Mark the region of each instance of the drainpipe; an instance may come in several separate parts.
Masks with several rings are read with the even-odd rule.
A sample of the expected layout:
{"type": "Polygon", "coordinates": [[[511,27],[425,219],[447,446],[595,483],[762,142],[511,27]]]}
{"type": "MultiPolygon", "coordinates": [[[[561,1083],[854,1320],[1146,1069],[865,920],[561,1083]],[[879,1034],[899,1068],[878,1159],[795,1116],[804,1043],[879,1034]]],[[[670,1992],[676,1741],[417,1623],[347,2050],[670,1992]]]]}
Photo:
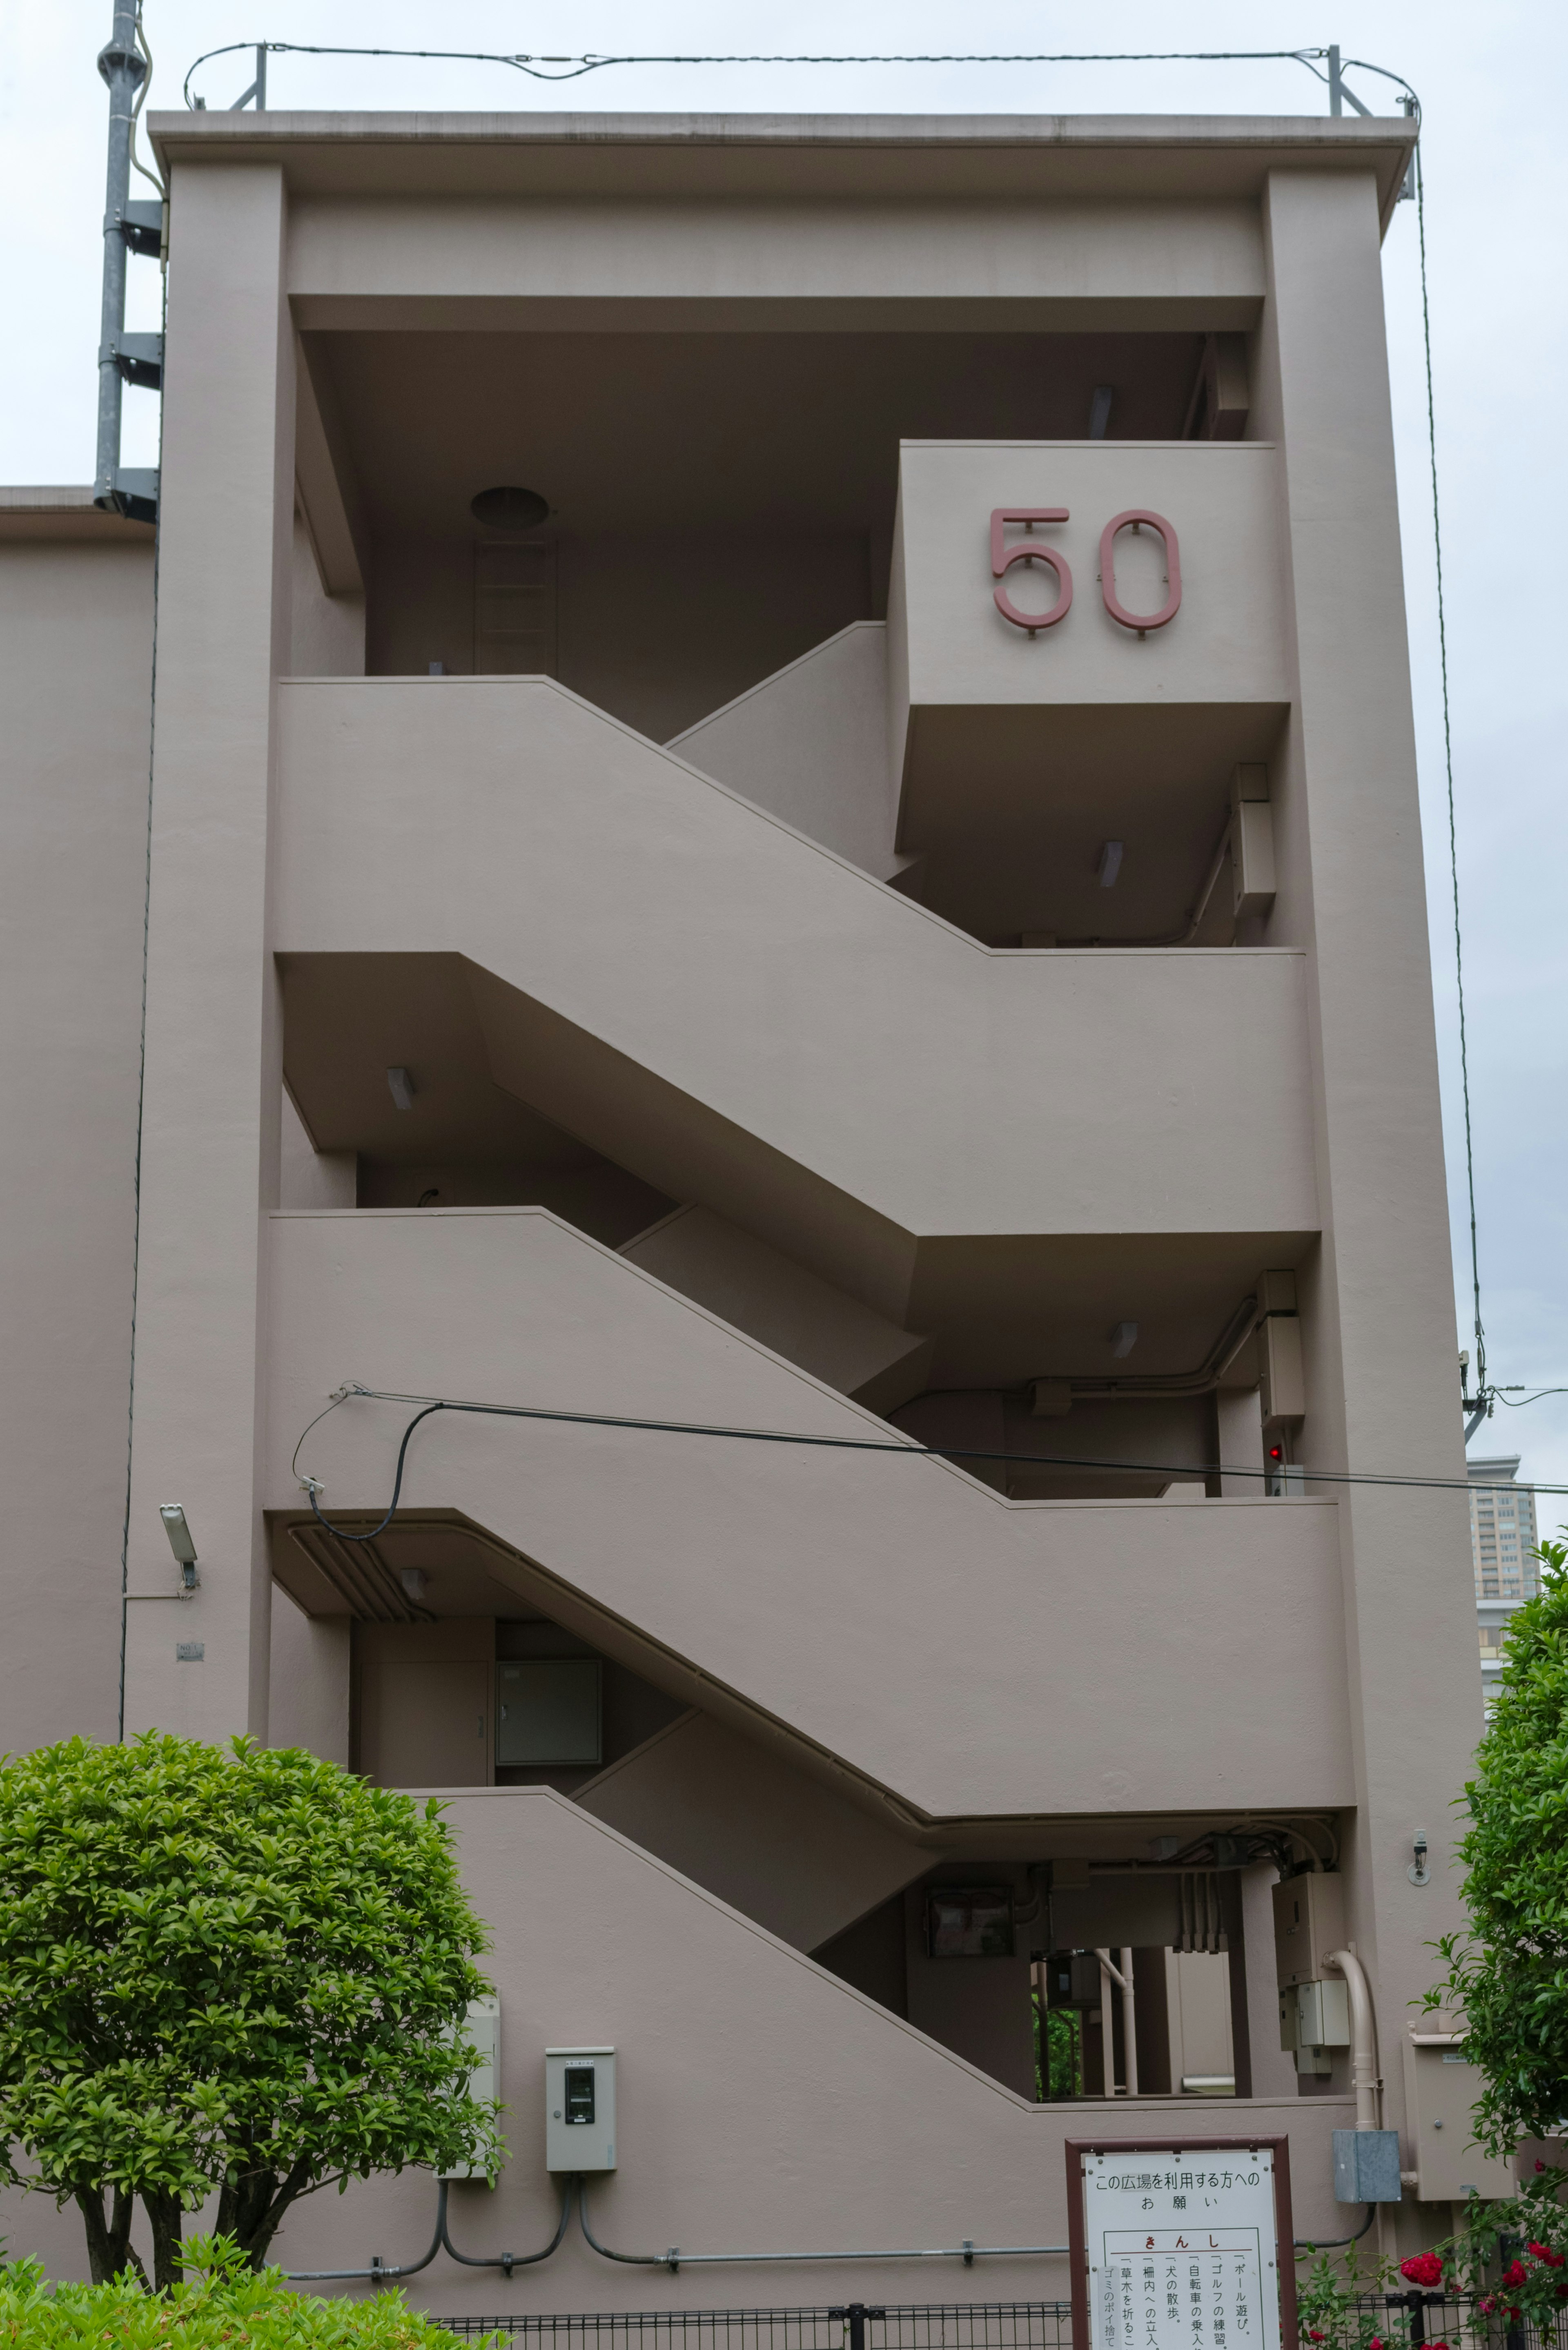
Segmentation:
{"type": "Polygon", "coordinates": [[[1379,2095],[1382,2085],[1378,2066],[1376,2019],[1367,1977],[1356,1955],[1347,1949],[1325,1953],[1324,1965],[1342,1973],[1347,1984],[1351,2014],[1354,2088],[1356,2106],[1355,2128],[1361,2132],[1379,2129],[1379,2095]]]}
{"type": "Polygon", "coordinates": [[[1113,1964],[1108,1948],[1096,1950],[1101,1970],[1101,2009],[1106,2095],[1138,2095],[1133,1952],[1129,1946],[1119,1950],[1120,1968],[1113,1964]],[[1111,1987],[1113,1983],[1120,1989],[1123,2023],[1125,2086],[1118,2092],[1114,2080],[1111,1987]]]}

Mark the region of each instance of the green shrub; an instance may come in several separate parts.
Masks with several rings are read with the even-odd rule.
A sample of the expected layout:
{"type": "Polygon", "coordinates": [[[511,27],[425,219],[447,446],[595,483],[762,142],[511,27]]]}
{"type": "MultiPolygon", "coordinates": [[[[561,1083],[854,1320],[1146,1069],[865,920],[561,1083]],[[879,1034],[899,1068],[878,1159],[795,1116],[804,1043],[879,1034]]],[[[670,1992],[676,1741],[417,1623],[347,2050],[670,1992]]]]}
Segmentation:
{"type": "Polygon", "coordinates": [[[1460,2012],[1469,2026],[1465,2053],[1485,2082],[1476,2111],[1477,2139],[1492,2153],[1510,2155],[1521,2138],[1554,2137],[1568,2106],[1568,1545],[1546,1540],[1534,1554],[1542,1567],[1541,1592],[1511,1615],[1497,1705],[1478,1752],[1478,1775],[1465,1788],[1471,1822],[1459,1846],[1470,1933],[1446,1937],[1438,1946],[1449,1970],[1425,2004],[1460,2012]]]}
{"type": "Polygon", "coordinates": [[[300,2197],[410,2165],[436,2170],[496,2162],[495,2107],[471,2100],[467,2002],[488,1988],[472,1962],[485,1938],[459,1882],[452,1838],[435,1804],[375,1787],[304,1751],[264,1751],[241,1739],[226,1749],[151,1731],[120,1747],[75,1739],[7,1761],[0,1770],[0,2171],[81,2210],[95,2282],[137,2265],[129,2238],[135,2198],[149,2215],[158,2287],[179,2281],[182,2214],[217,2192],[216,2229],[262,2269],[276,2228],[300,2197]]]}
{"type": "MultiPolygon", "coordinates": [[[[0,2272],[0,2350],[451,2350],[457,2337],[407,2304],[400,2292],[383,2289],[368,2300],[318,2299],[290,2291],[277,2270],[254,2274],[244,2254],[220,2239],[197,2239],[183,2248],[188,2279],[161,2293],[147,2293],[128,2273],[99,2285],[46,2284],[38,2262],[26,2260],[0,2272]]],[[[485,2341],[498,2345],[505,2337],[493,2334],[485,2341]]]]}

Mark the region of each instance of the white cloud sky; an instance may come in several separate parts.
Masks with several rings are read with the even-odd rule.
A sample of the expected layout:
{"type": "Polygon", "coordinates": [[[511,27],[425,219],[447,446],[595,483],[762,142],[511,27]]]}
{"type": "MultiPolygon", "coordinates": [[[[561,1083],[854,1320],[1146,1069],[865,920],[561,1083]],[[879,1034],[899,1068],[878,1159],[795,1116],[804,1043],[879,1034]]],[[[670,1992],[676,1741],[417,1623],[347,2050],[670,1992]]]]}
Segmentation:
{"type": "MultiPolygon", "coordinates": [[[[1093,11],[998,0],[956,12],[931,0],[816,0],[740,8],[690,0],[562,0],[528,9],[462,0],[146,0],[156,108],[178,105],[183,72],[198,53],[227,42],[268,39],[558,52],[871,51],[1284,47],[1323,42],[1402,72],[1420,92],[1448,585],[1448,619],[1481,1270],[1490,1371],[1497,1381],[1568,1386],[1568,951],[1563,943],[1568,856],[1564,624],[1553,587],[1563,478],[1560,391],[1568,371],[1561,249],[1568,149],[1552,100],[1568,66],[1568,13],[1550,0],[1496,0],[1484,11],[1455,1],[1193,0],[1179,13],[1156,0],[1119,0],[1093,11]]],[[[605,70],[555,89],[499,68],[289,56],[268,62],[273,107],[746,111],[1323,112],[1325,93],[1292,63],[895,68],[661,67],[605,70]]],[[[9,12],[0,66],[0,128],[16,201],[7,269],[13,342],[0,381],[0,480],[85,483],[92,463],[106,106],[93,61],[111,26],[110,0],[49,0],[9,12]]],[[[1469,1255],[1414,206],[1396,216],[1385,260],[1460,1336],[1469,1337],[1469,1255]]],[[[1521,1451],[1524,1475],[1568,1485],[1568,1396],[1496,1413],[1471,1452],[1521,1451]]],[[[124,462],[156,462],[156,400],[129,392],[124,462]]],[[[198,84],[214,106],[229,104],[251,78],[250,60],[235,56],[206,67],[198,84]]],[[[131,327],[157,326],[158,270],[133,261],[131,327]]],[[[1568,1519],[1567,1500],[1542,1504],[1543,1528],[1568,1519]]],[[[1371,102],[1379,85],[1351,77],[1371,102]]]]}

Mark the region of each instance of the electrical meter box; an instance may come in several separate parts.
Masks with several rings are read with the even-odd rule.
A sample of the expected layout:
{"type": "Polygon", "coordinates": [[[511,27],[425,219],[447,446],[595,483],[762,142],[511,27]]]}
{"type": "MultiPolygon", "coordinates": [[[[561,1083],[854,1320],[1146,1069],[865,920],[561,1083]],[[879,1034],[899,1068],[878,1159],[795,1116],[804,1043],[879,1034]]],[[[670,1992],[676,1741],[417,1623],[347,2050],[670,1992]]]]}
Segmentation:
{"type": "Polygon", "coordinates": [[[1339,1875],[1314,1871],[1279,1881],[1272,1890],[1277,1981],[1282,1991],[1295,1984],[1322,1981],[1332,1974],[1325,1962],[1329,1952],[1346,1947],[1344,1902],[1344,1880],[1339,1875]]]}
{"type": "MultiPolygon", "coordinates": [[[[467,2011],[466,2036],[478,2051],[478,2059],[470,2075],[468,2095],[476,2102],[492,2103],[500,2095],[500,2001],[493,1994],[470,2001],[467,2011]]],[[[487,2179],[488,2174],[484,2169],[468,2167],[441,2172],[441,2178],[452,2180],[487,2179]]]]}
{"type": "Polygon", "coordinates": [[[1298,2075],[1326,2075],[1332,2072],[1334,2049],[1350,2047],[1351,2036],[1348,1985],[1341,1979],[1331,1979],[1289,1986],[1279,1992],[1281,2049],[1294,2053],[1298,2075]]]}
{"type": "Polygon", "coordinates": [[[585,2173],[612,2171],[617,2168],[615,2049],[602,2046],[545,2049],[545,2168],[552,2173],[585,2173]]]}
{"type": "Polygon", "coordinates": [[[1407,2035],[1404,2049],[1407,2129],[1417,2178],[1416,2194],[1420,2201],[1464,2201],[1473,2193],[1486,2199],[1499,2199],[1513,2195],[1517,2186],[1511,2160],[1484,2154],[1475,2142],[1473,2108],[1483,2086],[1480,2074],[1465,2054],[1463,2032],[1413,2031],[1407,2035]]]}

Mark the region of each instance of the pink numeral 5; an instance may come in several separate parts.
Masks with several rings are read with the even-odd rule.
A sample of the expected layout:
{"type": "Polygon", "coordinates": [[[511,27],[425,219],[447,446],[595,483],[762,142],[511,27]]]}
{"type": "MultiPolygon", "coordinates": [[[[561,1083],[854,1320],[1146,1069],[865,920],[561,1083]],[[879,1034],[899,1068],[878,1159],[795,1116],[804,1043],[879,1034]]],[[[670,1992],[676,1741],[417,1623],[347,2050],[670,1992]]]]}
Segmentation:
{"type": "Polygon", "coordinates": [[[1058,598],[1046,612],[1036,614],[1021,611],[1013,605],[1003,585],[998,584],[992,592],[995,607],[1004,619],[1033,636],[1037,630],[1056,625],[1065,618],[1073,602],[1073,577],[1064,557],[1044,544],[1028,538],[1009,547],[1004,545],[1004,526],[1012,524],[1032,527],[1036,523],[1058,523],[1069,519],[1068,509],[996,509],[991,515],[991,558],[992,577],[1002,583],[1006,572],[1016,564],[1042,560],[1056,574],[1058,598]]]}

